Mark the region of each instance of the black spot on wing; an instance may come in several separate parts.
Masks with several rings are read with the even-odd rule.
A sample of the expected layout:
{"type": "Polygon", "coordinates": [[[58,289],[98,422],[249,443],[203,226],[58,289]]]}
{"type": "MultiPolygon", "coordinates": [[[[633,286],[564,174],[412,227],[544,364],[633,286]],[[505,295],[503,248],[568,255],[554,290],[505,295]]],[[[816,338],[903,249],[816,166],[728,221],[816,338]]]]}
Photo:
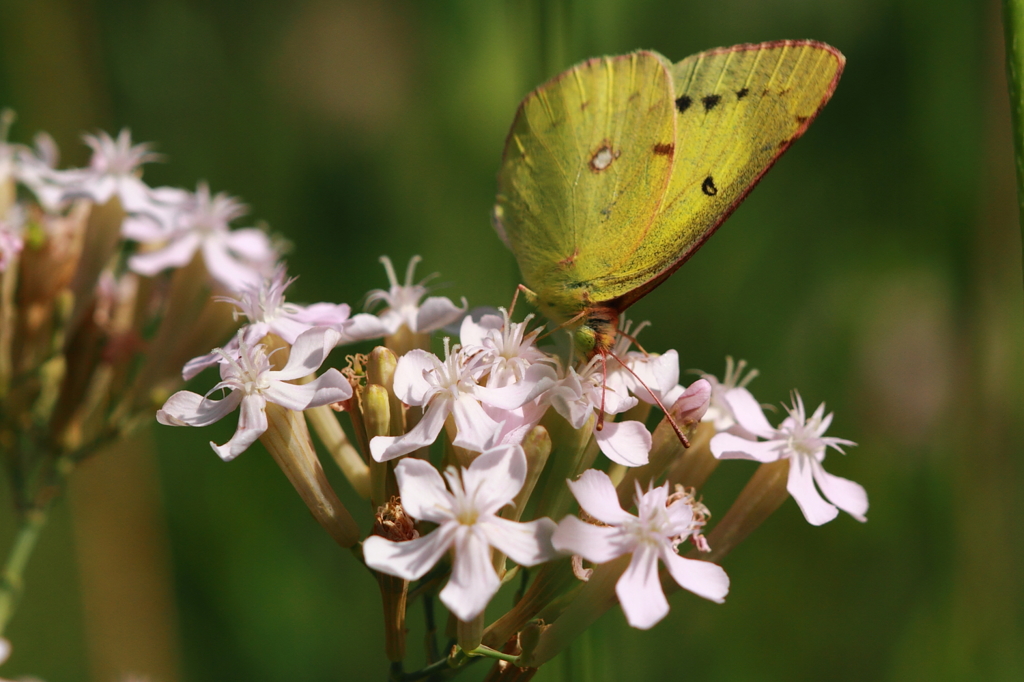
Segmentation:
{"type": "Polygon", "coordinates": [[[658,143],[653,147],[654,154],[659,155],[669,155],[673,154],[674,150],[674,144],[670,143],[658,143]]]}
{"type": "Polygon", "coordinates": [[[712,176],[708,175],[704,180],[702,184],[701,189],[704,194],[708,196],[715,196],[718,192],[718,190],[714,183],[712,176]]]}
{"type": "Polygon", "coordinates": [[[740,100],[747,96],[749,93],[749,89],[745,87],[736,92],[737,99],[740,100]]]}
{"type": "Polygon", "coordinates": [[[690,107],[692,103],[692,99],[687,95],[683,95],[675,100],[676,107],[679,113],[683,113],[690,107]]]}
{"type": "Polygon", "coordinates": [[[702,98],[702,102],[704,106],[705,111],[709,111],[713,109],[721,100],[721,95],[715,94],[710,94],[712,95],[707,95],[702,98]]]}

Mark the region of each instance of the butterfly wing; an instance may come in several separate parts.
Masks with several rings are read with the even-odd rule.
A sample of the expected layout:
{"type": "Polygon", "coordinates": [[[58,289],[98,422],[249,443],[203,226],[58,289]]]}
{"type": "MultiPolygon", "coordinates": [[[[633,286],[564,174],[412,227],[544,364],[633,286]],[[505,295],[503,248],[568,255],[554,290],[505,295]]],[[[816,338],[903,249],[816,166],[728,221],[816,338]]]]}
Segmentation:
{"type": "Polygon", "coordinates": [[[694,55],[672,66],[677,127],[673,176],[656,220],[635,248],[622,252],[621,258],[589,283],[595,298],[623,310],[658,285],[693,254],[738,205],[772,164],[804,131],[833,94],[846,59],[833,47],[815,41],[779,41],[722,48],[694,55]]]}
{"type": "Polygon", "coordinates": [[[624,252],[643,242],[661,208],[672,172],[676,117],[669,63],[656,53],[638,52],[629,55],[589,60],[568,70],[531,93],[520,106],[509,135],[499,175],[499,191],[495,212],[496,226],[517,258],[525,285],[537,293],[541,309],[552,318],[567,319],[590,304],[589,281],[613,271],[624,252]]]}

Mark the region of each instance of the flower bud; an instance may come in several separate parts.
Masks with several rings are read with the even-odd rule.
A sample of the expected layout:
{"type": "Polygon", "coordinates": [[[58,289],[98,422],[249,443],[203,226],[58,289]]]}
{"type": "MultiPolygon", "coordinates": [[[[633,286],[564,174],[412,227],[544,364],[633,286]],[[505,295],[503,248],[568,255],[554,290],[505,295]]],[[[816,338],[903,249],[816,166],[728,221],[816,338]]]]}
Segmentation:
{"type": "Polygon", "coordinates": [[[367,383],[382,386],[387,390],[390,410],[390,424],[388,432],[376,435],[400,436],[406,432],[403,405],[394,393],[394,379],[397,366],[397,357],[390,349],[378,345],[368,356],[366,366],[367,383]]]}
{"type": "MultiPolygon", "coordinates": [[[[389,436],[391,420],[389,392],[383,386],[375,384],[368,384],[361,390],[360,405],[367,440],[371,440],[377,436],[389,436]]],[[[375,461],[370,464],[371,488],[371,502],[375,504],[383,504],[388,497],[388,478],[393,479],[393,474],[389,476],[389,467],[387,462],[380,463],[375,461]]]]}

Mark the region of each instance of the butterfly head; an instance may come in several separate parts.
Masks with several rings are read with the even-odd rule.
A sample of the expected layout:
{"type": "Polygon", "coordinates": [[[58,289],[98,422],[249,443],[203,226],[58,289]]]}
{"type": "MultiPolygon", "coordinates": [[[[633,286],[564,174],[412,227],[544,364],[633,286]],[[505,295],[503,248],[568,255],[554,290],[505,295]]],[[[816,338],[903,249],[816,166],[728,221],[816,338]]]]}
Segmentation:
{"type": "Polygon", "coordinates": [[[619,312],[615,308],[601,306],[588,308],[585,312],[582,323],[573,332],[574,347],[586,358],[590,358],[597,354],[605,354],[614,346],[618,327],[619,312]]]}

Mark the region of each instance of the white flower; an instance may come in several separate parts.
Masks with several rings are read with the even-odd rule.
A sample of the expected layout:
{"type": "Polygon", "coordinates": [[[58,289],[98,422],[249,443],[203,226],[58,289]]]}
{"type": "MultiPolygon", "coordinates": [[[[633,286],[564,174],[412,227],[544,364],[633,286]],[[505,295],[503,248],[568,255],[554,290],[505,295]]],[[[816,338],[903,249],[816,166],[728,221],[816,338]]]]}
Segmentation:
{"type": "Polygon", "coordinates": [[[54,170],[56,159],[52,148],[44,141],[37,142],[38,156],[25,150],[20,157],[23,178],[48,210],[55,210],[65,202],[78,197],[86,197],[98,204],[105,204],[116,195],[127,213],[148,212],[153,202],[150,189],[140,178],[140,167],[145,163],[157,160],[159,156],[151,152],[148,144],[132,144],[130,131],[123,128],[116,139],[102,131],[95,135],[86,135],[82,138],[93,151],[89,166],[82,169],[54,170]]]}
{"type": "Polygon", "coordinates": [[[459,319],[466,312],[468,305],[465,299],[461,308],[445,297],[429,297],[420,305],[420,300],[429,292],[425,284],[433,275],[414,285],[413,279],[416,266],[421,260],[421,256],[413,256],[408,263],[405,284],[400,285],[390,259],[383,255],[380,259],[386,270],[390,284],[389,290],[376,289],[369,292],[367,298],[367,307],[378,301],[384,301],[386,306],[379,316],[389,335],[395,334],[404,324],[412,333],[429,333],[459,319]]]}
{"type": "MultiPolygon", "coordinates": [[[[549,367],[552,380],[557,375],[558,359],[538,349],[535,343],[541,329],[527,332],[528,325],[533,316],[529,315],[520,323],[512,323],[506,310],[501,308],[502,315],[483,315],[478,324],[468,314],[463,320],[460,332],[464,353],[479,357],[481,375],[486,377],[486,387],[498,388],[515,384],[525,380],[531,366],[536,364],[549,367]]],[[[494,444],[519,444],[532,428],[537,425],[547,410],[547,405],[542,395],[512,410],[497,408],[482,402],[485,413],[495,421],[502,424],[492,439],[494,444]]]]}
{"type": "MultiPolygon", "coordinates": [[[[242,334],[233,338],[223,349],[230,355],[237,355],[239,338],[252,347],[270,332],[292,345],[300,334],[314,327],[329,327],[340,333],[339,344],[383,336],[385,331],[375,316],[364,314],[349,318],[350,309],[347,304],[318,303],[306,306],[286,302],[284,292],[296,278],[288,279],[283,264],[276,267],[272,277],[264,278],[258,287],[247,287],[236,297],[217,297],[222,301],[234,304],[239,310],[239,314],[245,316],[249,322],[242,329],[242,334]]],[[[192,359],[183,367],[183,378],[189,380],[204,369],[221,361],[224,355],[215,351],[192,359]]]]}
{"type": "Polygon", "coordinates": [[[231,440],[222,447],[210,442],[214,450],[224,461],[229,461],[245,450],[268,429],[265,407],[268,401],[296,411],[346,400],[352,396],[350,383],[335,369],[329,369],[314,381],[299,385],[287,382],[307,376],[318,369],[338,340],[338,333],[330,328],[317,327],[299,335],[292,346],[286,367],[279,371],[272,370],[263,345],[250,346],[239,339],[237,356],[222,350],[224,361],[220,366],[221,380],[205,397],[188,391],[180,391],[171,396],[157,413],[158,423],[175,426],[205,426],[216,422],[240,405],[241,409],[237,430],[231,440]],[[210,399],[208,395],[219,389],[230,389],[231,393],[219,400],[210,399]]]}
{"type": "Polygon", "coordinates": [[[443,362],[431,353],[416,348],[399,358],[395,374],[394,392],[404,404],[424,407],[423,417],[411,431],[399,437],[376,436],[369,444],[374,461],[382,462],[407,454],[434,442],[449,415],[453,416],[457,433],[452,441],[453,445],[480,453],[493,442],[501,423],[491,418],[481,406],[481,402],[506,410],[513,410],[534,399],[553,384],[553,371],[545,365],[533,365],[526,373],[522,381],[502,388],[487,388],[476,383],[482,375],[480,355],[469,356],[458,346],[450,350],[445,339],[446,358],[443,362]]]}
{"type": "Polygon", "coordinates": [[[714,456],[721,459],[739,458],[767,462],[788,458],[790,462],[787,489],[798,504],[808,522],[814,525],[822,525],[838,516],[838,507],[863,523],[868,507],[867,494],[863,487],[852,481],[826,473],[822,465],[828,446],[842,452],[842,445],[856,445],[852,441],[824,435],[832,420],[833,414],[824,415],[824,403],[808,418],[805,413],[804,405],[798,393],[794,392],[793,406],[786,408],[789,415],[777,429],[765,428],[756,423],[743,421],[743,416],[751,411],[741,411],[737,414],[740,426],[767,440],[753,441],[728,433],[719,433],[712,438],[710,445],[714,456]],[[815,487],[815,482],[828,501],[824,500],[815,487]]]}
{"type": "MultiPolygon", "coordinates": [[[[557,383],[547,394],[550,405],[576,429],[582,428],[593,413],[619,414],[636,405],[637,399],[619,392],[613,385],[605,385],[600,356],[594,356],[579,374],[571,366],[564,378],[557,383]]],[[[637,421],[612,422],[606,420],[600,430],[595,419],[594,436],[602,452],[610,459],[625,466],[638,466],[648,463],[652,440],[650,434],[642,423],[637,421]]]]}
{"type": "Polygon", "coordinates": [[[228,290],[237,292],[249,287],[259,287],[265,275],[270,274],[278,256],[267,234],[256,228],[231,229],[230,222],[246,213],[246,207],[236,199],[222,192],[211,196],[208,185],[200,183],[195,193],[165,188],[153,191],[162,204],[158,219],[143,217],[125,222],[122,229],[124,237],[146,244],[162,244],[160,248],[132,255],[128,261],[129,268],[141,275],[152,276],[167,268],[183,267],[191,261],[197,251],[201,251],[208,271],[213,278],[228,290]]]}
{"type": "Polygon", "coordinates": [[[637,517],[621,509],[615,487],[606,473],[591,468],[577,480],[567,482],[582,509],[604,526],[593,525],[573,516],[567,517],[560,522],[553,538],[555,549],[579,555],[593,563],[605,563],[625,554],[632,554],[629,566],[616,583],[616,592],[629,624],[640,629],[649,629],[668,613],[669,608],[658,573],[659,558],[680,586],[704,598],[721,603],[729,590],[729,578],[719,565],[678,556],[679,543],[691,538],[706,551],[706,544],[700,534],[707,512],[688,495],[669,495],[667,483],[643,494],[637,482],[637,517]]]}
{"type": "Polygon", "coordinates": [[[0,636],[0,664],[2,664],[9,658],[11,651],[11,647],[10,642],[6,639],[0,636]]]}
{"type": "Polygon", "coordinates": [[[525,482],[528,464],[520,446],[500,446],[483,453],[459,473],[451,466],[445,473],[449,490],[429,461],[408,458],[398,463],[395,473],[404,509],[413,518],[438,524],[437,528],[423,537],[403,542],[395,542],[372,535],[363,542],[363,552],[367,567],[408,580],[415,580],[427,573],[448,550],[455,548],[451,577],[439,596],[444,605],[462,621],[470,621],[482,612],[501,584],[491,559],[491,547],[496,548],[521,566],[532,566],[558,556],[550,543],[556,525],[548,517],[522,524],[501,518],[497,513],[513,500],[525,482]]]}
{"type": "Polygon", "coordinates": [[[528,368],[535,363],[544,363],[555,366],[557,361],[536,347],[536,340],[541,328],[527,333],[527,328],[534,315],[528,315],[521,324],[511,322],[507,311],[501,307],[502,316],[492,315],[483,315],[479,322],[474,322],[471,316],[466,316],[461,324],[460,337],[465,352],[472,355],[481,354],[481,368],[487,377],[486,385],[490,387],[507,386],[523,379],[528,368]]]}
{"type": "Polygon", "coordinates": [[[632,321],[621,315],[619,325],[619,332],[608,362],[608,383],[618,391],[632,394],[640,400],[649,404],[656,404],[660,401],[662,406],[670,407],[685,389],[679,383],[679,372],[678,353],[674,350],[667,351],[663,354],[651,354],[644,351],[629,351],[630,347],[643,329],[649,325],[649,321],[643,321],[632,330],[632,321]]]}
{"type": "Polygon", "coordinates": [[[720,382],[715,376],[705,373],[700,373],[712,386],[711,404],[702,421],[713,422],[716,432],[727,432],[752,440],[756,439],[755,434],[771,428],[760,406],[746,387],[758,374],[758,370],[753,369],[744,376],[745,360],[734,363],[733,358],[727,355],[724,379],[720,382]],[[751,425],[752,429],[748,430],[743,424],[751,425]]]}

